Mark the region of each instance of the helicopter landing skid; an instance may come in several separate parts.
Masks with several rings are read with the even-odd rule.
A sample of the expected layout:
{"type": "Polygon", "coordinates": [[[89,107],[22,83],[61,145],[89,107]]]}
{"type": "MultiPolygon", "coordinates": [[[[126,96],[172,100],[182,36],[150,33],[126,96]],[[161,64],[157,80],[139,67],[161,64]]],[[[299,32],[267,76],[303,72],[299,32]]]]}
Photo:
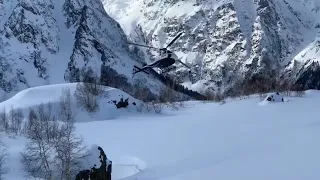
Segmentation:
{"type": "Polygon", "coordinates": [[[142,70],[142,69],[136,66],[134,66],[133,72],[134,70],[133,74],[135,74],[139,72],[143,72],[147,74],[148,74],[150,73],[145,70],[142,70]]]}

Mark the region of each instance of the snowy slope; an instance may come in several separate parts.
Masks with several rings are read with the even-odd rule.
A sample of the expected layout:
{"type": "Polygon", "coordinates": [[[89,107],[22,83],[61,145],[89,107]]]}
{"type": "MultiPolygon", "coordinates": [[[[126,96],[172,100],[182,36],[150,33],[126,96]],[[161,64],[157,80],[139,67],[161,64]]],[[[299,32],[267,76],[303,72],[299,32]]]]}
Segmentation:
{"type": "Polygon", "coordinates": [[[74,96],[73,96],[76,89],[77,83],[68,83],[66,84],[62,84],[39,86],[35,87],[26,89],[18,93],[11,98],[5,101],[0,104],[0,109],[3,110],[4,108],[9,112],[11,108],[16,109],[18,108],[23,110],[25,112],[25,116],[27,116],[30,108],[37,108],[41,103],[45,104],[51,103],[53,111],[59,113],[55,116],[59,118],[60,98],[65,90],[70,90],[72,97],[72,107],[76,115],[77,122],[83,122],[92,121],[113,119],[118,118],[126,114],[130,114],[133,112],[137,112],[135,107],[141,104],[141,101],[134,98],[121,90],[109,87],[106,87],[106,97],[100,98],[99,103],[100,109],[97,113],[91,114],[86,113],[83,109],[78,107],[74,96]],[[124,99],[129,98],[129,108],[116,110],[116,106],[110,101],[114,100],[119,101],[122,96],[124,99]],[[132,104],[135,101],[136,106],[132,104]]]}
{"type": "MultiPolygon", "coordinates": [[[[193,78],[188,77],[188,71],[179,65],[176,73],[179,81],[185,83],[205,82],[205,86],[220,87],[224,89],[232,88],[232,83],[261,74],[269,78],[284,70],[289,62],[300,52],[308,50],[308,45],[316,39],[319,20],[319,2],[315,0],[296,0],[292,1],[284,0],[249,0],[245,1],[239,0],[198,0],[176,1],[126,0],[121,1],[111,0],[102,0],[106,12],[119,22],[127,35],[136,42],[162,47],[181,30],[185,34],[171,48],[178,53],[182,60],[191,66],[193,71],[193,78]]],[[[152,59],[157,58],[155,52],[149,51],[152,59]]],[[[317,86],[307,87],[310,88],[319,88],[317,86]]],[[[303,57],[304,61],[309,57],[303,57]]],[[[302,84],[307,84],[303,80],[302,84]]]]}
{"type": "Polygon", "coordinates": [[[320,66],[319,63],[320,51],[319,53],[320,48],[319,33],[314,40],[308,46],[295,56],[293,60],[289,63],[285,70],[285,75],[289,76],[290,77],[291,76],[293,81],[296,81],[298,85],[299,84],[304,88],[309,88],[309,87],[317,89],[320,84],[319,79],[320,66]]]}
{"type": "MultiPolygon", "coordinates": [[[[317,142],[320,136],[319,128],[320,122],[317,118],[319,114],[318,108],[320,100],[320,91],[306,91],[306,97],[285,97],[285,103],[262,103],[258,97],[254,96],[250,99],[240,100],[228,100],[226,104],[194,102],[186,102],[186,107],[178,110],[165,109],[163,114],[142,114],[129,110],[121,116],[115,116],[105,121],[95,121],[91,119],[76,123],[76,132],[85,138],[87,146],[98,145],[103,148],[108,158],[113,161],[113,180],[147,180],[151,179],[164,180],[197,180],[216,179],[225,180],[230,179],[267,180],[272,179],[277,180],[290,179],[295,180],[306,179],[315,180],[320,178],[318,163],[320,159],[318,155],[320,148],[317,142]],[[101,139],[96,137],[106,137],[101,139]]],[[[24,108],[37,106],[42,102],[58,102],[61,90],[67,87],[74,90],[74,84],[60,84],[60,85],[32,88],[21,92],[7,101],[0,104],[2,106],[11,106],[24,108]]],[[[8,164],[10,171],[4,179],[25,180],[19,160],[20,154],[26,141],[23,137],[10,138],[2,134],[1,139],[7,146],[10,153],[8,164]]],[[[123,92],[110,87],[109,92],[115,97],[123,92]]],[[[107,105],[103,111],[107,118],[108,113],[115,110],[107,105]]]]}
{"type": "Polygon", "coordinates": [[[132,74],[133,65],[142,66],[140,56],[127,45],[127,37],[117,22],[113,19],[104,11],[102,3],[98,0],[91,0],[87,1],[81,0],[16,0],[12,1],[6,0],[1,0],[0,5],[0,70],[1,75],[0,82],[0,97],[4,96],[3,99],[7,99],[19,91],[26,88],[42,85],[53,84],[78,81],[82,79],[82,70],[87,71],[89,67],[99,76],[101,75],[118,82],[111,82],[113,87],[118,83],[117,87],[130,93],[133,94],[131,87],[138,81],[142,82],[142,87],[148,87],[149,91],[154,94],[158,94],[158,89],[163,86],[155,77],[138,74],[133,79],[132,74]],[[104,70],[112,68],[112,72],[104,70]]]}
{"type": "MultiPolygon", "coordinates": [[[[75,114],[75,118],[78,123],[83,122],[90,122],[102,120],[106,120],[125,119],[129,117],[133,117],[139,115],[137,108],[141,103],[141,102],[121,90],[109,87],[106,87],[104,97],[100,98],[99,105],[99,111],[95,113],[88,113],[78,106],[73,95],[76,89],[77,83],[67,83],[65,84],[60,84],[41,86],[26,89],[18,93],[11,98],[5,101],[0,103],[0,111],[6,110],[7,114],[12,109],[21,109],[24,114],[24,117],[28,117],[31,108],[36,109],[42,104],[46,105],[51,103],[52,107],[52,115],[59,119],[60,115],[60,105],[61,97],[66,90],[70,90],[71,96],[71,104],[72,110],[75,114]],[[118,102],[122,96],[124,99],[129,98],[129,104],[127,108],[117,109],[115,105],[111,101],[115,100],[118,102]]],[[[19,180],[25,179],[23,170],[20,161],[20,152],[23,151],[25,143],[29,140],[22,136],[9,136],[3,132],[0,132],[0,141],[4,143],[7,149],[9,155],[5,165],[5,167],[10,169],[9,173],[5,177],[5,179],[14,179],[19,180]]],[[[136,167],[129,164],[123,167],[123,170],[136,172],[137,171],[136,167]]],[[[87,147],[91,147],[95,144],[89,143],[87,147]]],[[[89,156],[88,163],[93,163],[89,156]]],[[[152,114],[151,112],[146,114],[152,114]]]]}

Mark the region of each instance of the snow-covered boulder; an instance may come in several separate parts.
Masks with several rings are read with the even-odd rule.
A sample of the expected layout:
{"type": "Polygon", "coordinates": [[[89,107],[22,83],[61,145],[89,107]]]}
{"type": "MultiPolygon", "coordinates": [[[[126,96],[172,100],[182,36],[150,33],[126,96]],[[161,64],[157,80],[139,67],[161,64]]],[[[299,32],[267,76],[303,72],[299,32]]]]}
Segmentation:
{"type": "Polygon", "coordinates": [[[283,96],[282,96],[277,92],[278,93],[273,93],[268,95],[264,100],[264,101],[277,102],[284,102],[283,96]]]}
{"type": "Polygon", "coordinates": [[[108,159],[105,153],[101,147],[97,145],[92,145],[89,154],[89,156],[85,158],[84,165],[86,169],[79,172],[76,177],[76,180],[84,180],[88,179],[93,180],[111,180],[112,166],[112,161],[108,159]]]}

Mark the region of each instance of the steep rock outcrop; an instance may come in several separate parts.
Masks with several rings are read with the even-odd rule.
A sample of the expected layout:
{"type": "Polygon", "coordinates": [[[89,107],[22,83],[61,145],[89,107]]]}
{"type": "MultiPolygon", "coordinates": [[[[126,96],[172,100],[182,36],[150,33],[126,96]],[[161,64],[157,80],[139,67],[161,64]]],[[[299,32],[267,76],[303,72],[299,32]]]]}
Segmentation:
{"type": "Polygon", "coordinates": [[[134,87],[137,81],[145,83],[140,83],[140,88],[148,89],[145,92],[146,96],[153,97],[157,95],[164,84],[155,77],[150,75],[139,74],[132,78],[132,69],[134,65],[141,66],[141,52],[137,49],[130,49],[127,43],[127,38],[119,24],[106,13],[100,0],[20,0],[0,0],[0,62],[0,86],[1,94],[7,95],[11,95],[25,88],[39,85],[81,81],[83,75],[86,71],[91,70],[102,77],[102,81],[108,85],[118,88],[131,94],[134,94],[134,87]]]}
{"type": "MultiPolygon", "coordinates": [[[[265,76],[265,78],[272,78],[280,75],[294,57],[311,43],[316,35],[315,27],[318,23],[319,3],[315,0],[306,1],[302,0],[289,1],[285,0],[251,0],[245,1],[237,0],[217,1],[205,0],[168,1],[162,0],[157,1],[145,0],[134,1],[126,0],[120,6],[116,0],[103,1],[106,11],[121,24],[128,36],[134,41],[162,47],[180,31],[185,33],[171,48],[180,56],[183,61],[192,67],[192,76],[188,75],[188,70],[177,64],[176,71],[172,73],[180,83],[188,81],[195,82],[203,82],[204,86],[225,90],[232,89],[234,84],[239,81],[257,76],[265,76]],[[136,29],[142,29],[142,33],[136,29]]],[[[157,52],[149,49],[146,58],[156,59],[157,52]]]]}

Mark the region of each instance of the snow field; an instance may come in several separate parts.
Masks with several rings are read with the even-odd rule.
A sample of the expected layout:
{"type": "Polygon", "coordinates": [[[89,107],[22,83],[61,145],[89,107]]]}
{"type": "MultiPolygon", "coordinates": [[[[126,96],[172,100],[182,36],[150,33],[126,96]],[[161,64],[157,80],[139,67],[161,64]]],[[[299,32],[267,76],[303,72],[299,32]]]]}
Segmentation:
{"type": "Polygon", "coordinates": [[[85,133],[85,129],[96,129],[96,135],[108,137],[104,148],[110,159],[116,158],[121,154],[128,154],[133,157],[137,157],[146,163],[146,167],[143,171],[125,179],[132,180],[159,179],[163,180],[194,179],[304,179],[317,179],[320,175],[317,165],[320,158],[317,154],[320,148],[315,141],[320,134],[318,130],[320,121],[315,118],[319,113],[317,103],[320,97],[318,91],[308,91],[306,98],[285,98],[291,100],[284,103],[269,103],[259,107],[260,100],[256,98],[231,102],[221,105],[213,103],[196,103],[180,114],[174,116],[160,117],[139,117],[122,120],[91,122],[78,124],[77,128],[89,142],[101,143],[101,139],[96,139],[85,133]],[[99,131],[97,127],[107,127],[105,131],[99,131]]]}
{"type": "MultiPolygon", "coordinates": [[[[238,179],[257,180],[268,180],[272,179],[279,180],[288,179],[292,180],[311,179],[319,179],[320,173],[318,168],[320,145],[317,144],[320,134],[319,106],[320,91],[309,90],[304,97],[284,97],[285,102],[274,102],[262,103],[258,97],[242,100],[227,100],[225,104],[213,103],[205,103],[193,101],[186,102],[187,107],[176,111],[165,109],[163,114],[150,114],[138,113],[133,110],[122,110],[126,113],[112,117],[108,115],[109,119],[104,121],[100,115],[94,116],[90,119],[84,118],[75,124],[77,134],[83,136],[87,146],[97,145],[103,148],[108,158],[113,161],[113,179],[122,180],[148,180],[152,179],[163,180],[199,180],[213,179],[226,180],[238,179]]],[[[36,106],[42,101],[46,102],[56,100],[58,103],[59,92],[64,87],[72,88],[75,84],[59,84],[28,89],[19,93],[7,101],[3,102],[0,106],[8,106],[13,104],[17,107],[26,108],[36,106]]],[[[10,153],[8,164],[10,171],[5,179],[25,179],[19,163],[19,154],[23,149],[25,139],[21,137],[14,139],[2,134],[2,140],[8,147],[10,153]]],[[[101,113],[107,114],[111,112],[115,114],[122,112],[114,107],[101,109],[101,113]]],[[[120,94],[120,90],[110,88],[108,91],[120,94]]]]}

